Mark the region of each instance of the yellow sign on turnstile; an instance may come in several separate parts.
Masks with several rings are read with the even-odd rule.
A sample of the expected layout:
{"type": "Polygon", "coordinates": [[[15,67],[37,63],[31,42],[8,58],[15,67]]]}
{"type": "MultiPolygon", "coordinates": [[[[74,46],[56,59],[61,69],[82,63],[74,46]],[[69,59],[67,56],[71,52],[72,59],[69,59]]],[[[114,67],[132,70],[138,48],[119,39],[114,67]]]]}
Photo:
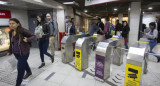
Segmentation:
{"type": "Polygon", "coordinates": [[[126,67],[125,81],[124,86],[140,86],[141,73],[142,67],[134,65],[128,64],[127,62],[126,67]]]}
{"type": "Polygon", "coordinates": [[[79,70],[81,70],[81,50],[79,49],[75,49],[75,67],[79,70]]]}

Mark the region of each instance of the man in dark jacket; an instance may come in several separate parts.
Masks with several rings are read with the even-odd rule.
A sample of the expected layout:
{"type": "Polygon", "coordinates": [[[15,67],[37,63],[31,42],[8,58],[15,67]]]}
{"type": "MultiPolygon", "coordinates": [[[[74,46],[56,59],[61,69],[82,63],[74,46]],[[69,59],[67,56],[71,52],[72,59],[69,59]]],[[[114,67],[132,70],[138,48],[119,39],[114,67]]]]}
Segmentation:
{"type": "Polygon", "coordinates": [[[96,33],[102,35],[104,34],[100,31],[102,31],[104,30],[104,25],[102,21],[101,22],[101,18],[98,18],[98,22],[97,25],[99,28],[98,32],[96,33]]]}
{"type": "Polygon", "coordinates": [[[157,31],[158,29],[158,34],[157,43],[160,43],[160,22],[159,17],[156,17],[156,21],[155,22],[157,31]]]}
{"type": "Polygon", "coordinates": [[[55,54],[54,50],[55,52],[54,46],[55,44],[58,31],[58,25],[56,21],[52,20],[51,14],[49,13],[47,13],[46,15],[47,21],[46,25],[47,23],[47,28],[49,28],[49,45],[51,52],[52,56],[56,55],[55,54]]]}
{"type": "Polygon", "coordinates": [[[117,34],[118,30],[119,32],[122,31],[122,24],[118,22],[120,21],[118,20],[116,20],[115,33],[115,35],[119,35],[117,34]]]}
{"type": "Polygon", "coordinates": [[[76,34],[75,30],[75,26],[74,26],[72,21],[69,21],[68,24],[67,30],[66,33],[67,31],[66,35],[75,35],[76,34]]]}

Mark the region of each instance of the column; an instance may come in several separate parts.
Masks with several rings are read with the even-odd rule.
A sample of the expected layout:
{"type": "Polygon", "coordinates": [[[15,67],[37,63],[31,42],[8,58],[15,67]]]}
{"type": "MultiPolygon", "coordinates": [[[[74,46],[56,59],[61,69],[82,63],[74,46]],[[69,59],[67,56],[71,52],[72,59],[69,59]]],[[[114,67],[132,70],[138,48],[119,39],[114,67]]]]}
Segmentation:
{"type": "Polygon", "coordinates": [[[139,25],[140,21],[141,7],[141,2],[131,2],[131,9],[129,15],[130,20],[129,18],[130,21],[129,22],[130,27],[129,40],[129,45],[133,45],[138,39],[139,25]]]}
{"type": "Polygon", "coordinates": [[[119,13],[118,16],[119,21],[122,25],[123,17],[123,13],[119,13]]]}

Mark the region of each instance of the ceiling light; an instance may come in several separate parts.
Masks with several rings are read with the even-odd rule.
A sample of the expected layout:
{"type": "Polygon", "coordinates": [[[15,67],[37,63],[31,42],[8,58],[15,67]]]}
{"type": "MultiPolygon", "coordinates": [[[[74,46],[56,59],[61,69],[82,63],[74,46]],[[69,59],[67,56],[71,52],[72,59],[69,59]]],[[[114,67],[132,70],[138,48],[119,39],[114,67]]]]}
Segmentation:
{"type": "Polygon", "coordinates": [[[84,10],[84,12],[89,12],[86,10],[84,10]]]}
{"type": "Polygon", "coordinates": [[[63,4],[74,4],[74,2],[63,2],[63,4]]]}
{"type": "Polygon", "coordinates": [[[33,0],[40,3],[44,2],[41,0],[33,0]]]}
{"type": "Polygon", "coordinates": [[[144,11],[143,14],[145,13],[144,11]]]}
{"type": "Polygon", "coordinates": [[[0,0],[0,4],[7,4],[7,2],[1,1],[0,0]]]}
{"type": "Polygon", "coordinates": [[[128,8],[129,12],[131,9],[132,8],[128,8]]]}
{"type": "Polygon", "coordinates": [[[154,8],[150,7],[148,9],[150,10],[154,8]]]}
{"type": "Polygon", "coordinates": [[[115,8],[114,11],[117,11],[119,9],[115,8]]]}

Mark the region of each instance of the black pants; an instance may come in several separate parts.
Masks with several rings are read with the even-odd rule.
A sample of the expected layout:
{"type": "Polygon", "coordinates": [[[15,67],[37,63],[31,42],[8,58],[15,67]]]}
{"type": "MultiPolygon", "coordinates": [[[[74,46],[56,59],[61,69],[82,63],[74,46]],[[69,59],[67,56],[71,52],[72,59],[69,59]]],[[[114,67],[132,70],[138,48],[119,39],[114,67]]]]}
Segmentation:
{"type": "Polygon", "coordinates": [[[24,75],[25,71],[28,73],[32,71],[31,70],[29,66],[27,61],[29,56],[29,53],[23,56],[18,55],[20,54],[14,54],[17,60],[18,60],[17,69],[18,73],[17,76],[16,85],[21,85],[24,75]]]}
{"type": "Polygon", "coordinates": [[[160,43],[160,32],[158,32],[157,44],[158,43],[160,43]]]}

